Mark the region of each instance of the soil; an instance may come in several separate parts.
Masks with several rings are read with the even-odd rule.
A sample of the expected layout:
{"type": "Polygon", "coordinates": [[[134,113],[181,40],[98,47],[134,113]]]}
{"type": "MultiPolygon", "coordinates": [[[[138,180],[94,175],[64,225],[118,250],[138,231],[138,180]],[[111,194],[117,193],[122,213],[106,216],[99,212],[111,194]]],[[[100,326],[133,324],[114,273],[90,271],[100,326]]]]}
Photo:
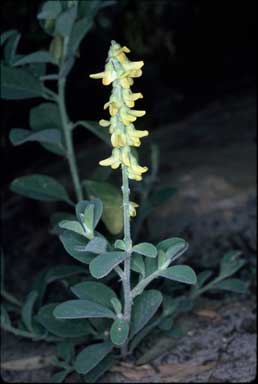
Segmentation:
{"type": "MultiPolygon", "coordinates": [[[[153,140],[159,143],[161,151],[161,182],[177,187],[177,194],[151,214],[147,223],[150,241],[160,240],[168,236],[181,236],[187,239],[191,245],[186,261],[198,269],[216,268],[223,252],[233,248],[241,249],[247,262],[240,276],[251,282],[251,293],[248,297],[237,295],[226,296],[217,306],[211,298],[201,307],[202,312],[189,315],[184,321],[190,325],[187,336],[176,340],[149,340],[149,345],[139,352],[144,365],[135,367],[133,360],[117,366],[100,381],[105,382],[248,382],[256,377],[256,339],[254,294],[255,284],[253,272],[256,265],[256,156],[255,135],[256,115],[255,96],[252,89],[240,96],[221,99],[194,115],[180,122],[155,130],[153,140]]],[[[4,228],[3,245],[8,273],[5,278],[7,288],[22,300],[30,288],[35,274],[43,268],[70,262],[56,237],[49,235],[49,214],[57,210],[66,210],[66,206],[38,202],[10,193],[7,185],[4,189],[6,201],[3,212],[4,228]]],[[[3,332],[1,358],[3,380],[7,382],[50,382],[54,370],[44,358],[53,355],[54,347],[48,344],[28,341],[3,332]],[[44,368],[15,370],[15,364],[3,370],[4,363],[38,356],[44,368]]],[[[106,148],[92,145],[91,149],[79,153],[81,170],[93,169],[98,160],[107,152],[106,148]]],[[[35,172],[60,175],[64,183],[69,187],[63,164],[58,162],[49,168],[49,164],[34,163],[24,174],[35,172]]],[[[76,377],[71,375],[66,382],[76,382],[76,377]]]]}

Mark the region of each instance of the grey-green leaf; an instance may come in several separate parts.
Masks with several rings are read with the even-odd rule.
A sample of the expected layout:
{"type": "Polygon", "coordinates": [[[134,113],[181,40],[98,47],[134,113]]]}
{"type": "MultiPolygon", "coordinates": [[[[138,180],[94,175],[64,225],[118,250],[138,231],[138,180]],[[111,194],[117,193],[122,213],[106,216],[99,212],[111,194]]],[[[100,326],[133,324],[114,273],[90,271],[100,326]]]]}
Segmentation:
{"type": "Polygon", "coordinates": [[[196,284],[197,280],[196,274],[195,273],[192,268],[186,265],[175,265],[177,266],[170,267],[165,270],[160,272],[159,275],[165,278],[176,281],[188,284],[196,284]]]}
{"type": "Polygon", "coordinates": [[[144,242],[142,243],[140,243],[134,246],[133,245],[132,251],[147,257],[155,258],[157,255],[157,250],[155,246],[150,243],[144,242]]]}
{"type": "Polygon", "coordinates": [[[44,3],[40,12],[37,16],[38,19],[54,19],[61,13],[62,9],[61,2],[57,0],[50,0],[52,1],[47,1],[44,3]]]}
{"type": "Polygon", "coordinates": [[[42,143],[53,144],[61,148],[60,149],[60,150],[65,151],[62,145],[61,140],[61,133],[59,130],[55,129],[47,129],[40,131],[35,132],[30,130],[22,129],[12,129],[10,132],[10,137],[9,135],[10,140],[13,145],[18,145],[22,144],[26,142],[36,141],[42,143]]]}
{"type": "Polygon", "coordinates": [[[21,315],[23,322],[27,328],[28,330],[33,331],[32,320],[33,311],[33,307],[35,303],[38,296],[38,292],[34,290],[32,290],[28,295],[23,306],[21,310],[21,315]]]}
{"type": "Polygon", "coordinates": [[[62,130],[62,126],[60,114],[57,105],[53,103],[47,103],[43,103],[31,109],[30,114],[30,126],[33,131],[40,131],[50,129],[56,129],[60,131],[61,137],[61,147],[54,144],[42,143],[42,146],[46,149],[58,155],[65,155],[65,145],[62,130]]]}
{"type": "Polygon", "coordinates": [[[115,313],[108,308],[89,300],[85,299],[79,299],[77,300],[70,300],[56,306],[53,313],[56,318],[61,319],[69,319],[90,318],[115,318],[115,313]]]}
{"type": "Polygon", "coordinates": [[[69,231],[63,231],[65,232],[60,235],[60,239],[66,251],[73,257],[77,260],[83,263],[89,264],[94,257],[95,255],[91,252],[88,251],[86,247],[87,247],[88,241],[86,238],[81,236],[76,233],[69,231]]]}
{"type": "Polygon", "coordinates": [[[61,184],[53,178],[45,175],[33,174],[34,175],[24,176],[16,179],[12,182],[10,187],[12,191],[33,199],[45,201],[63,201],[72,204],[70,199],[65,189],[62,184],[61,184]]]}
{"type": "Polygon", "coordinates": [[[14,62],[13,65],[14,67],[17,66],[34,63],[54,63],[52,55],[47,51],[37,51],[22,57],[14,62]]]}
{"type": "Polygon", "coordinates": [[[103,342],[105,343],[100,343],[92,345],[89,346],[84,349],[77,355],[74,365],[76,371],[80,374],[86,374],[93,369],[112,351],[113,347],[112,343],[108,342],[103,342]]]}
{"type": "Polygon", "coordinates": [[[76,233],[82,236],[88,237],[87,236],[87,235],[80,223],[74,220],[62,220],[59,224],[59,226],[60,228],[68,230],[76,233]]]}
{"type": "Polygon", "coordinates": [[[52,303],[54,304],[49,304],[41,307],[36,317],[36,320],[50,332],[55,335],[61,337],[70,338],[81,337],[86,336],[92,333],[92,328],[89,323],[87,319],[58,319],[54,317],[53,312],[57,305],[58,304],[52,303]]]}
{"type": "Polygon", "coordinates": [[[60,14],[57,18],[55,28],[55,33],[65,37],[69,36],[71,33],[72,28],[76,18],[77,12],[77,6],[74,6],[70,8],[60,14]]]}
{"type": "Polygon", "coordinates": [[[112,355],[111,353],[110,355],[108,355],[94,368],[87,373],[84,377],[84,382],[89,383],[96,383],[96,382],[105,372],[109,371],[111,367],[115,364],[116,360],[112,355]]]}
{"type": "Polygon", "coordinates": [[[131,260],[131,268],[133,271],[138,273],[142,275],[142,277],[145,277],[145,266],[144,261],[142,255],[138,254],[133,254],[131,260]]]}
{"type": "Polygon", "coordinates": [[[131,328],[130,335],[130,339],[136,334],[144,327],[157,311],[159,307],[162,302],[162,296],[160,292],[156,290],[146,290],[140,295],[136,297],[134,302],[132,316],[131,328]]]}
{"type": "Polygon", "coordinates": [[[239,259],[240,254],[241,256],[241,251],[232,250],[232,251],[227,252],[224,256],[220,264],[220,270],[219,277],[222,279],[230,276],[237,272],[238,270],[242,268],[245,263],[245,260],[239,259]]]}
{"type": "Polygon", "coordinates": [[[104,277],[126,258],[126,253],[124,252],[108,252],[101,254],[91,261],[89,268],[92,276],[98,279],[104,277]]]}
{"type": "MultiPolygon", "coordinates": [[[[76,204],[76,214],[78,221],[80,221],[83,226],[85,224],[89,226],[89,218],[86,214],[86,219],[85,216],[85,212],[89,207],[93,206],[94,208],[94,215],[93,224],[94,228],[96,227],[102,215],[103,211],[103,205],[101,200],[97,198],[98,199],[84,200],[83,200],[76,204]],[[85,223],[84,219],[85,220],[87,221],[85,223]]],[[[86,212],[89,213],[91,212],[86,212]]]]}
{"type": "Polygon", "coordinates": [[[1,65],[1,95],[3,99],[26,99],[31,98],[42,97],[43,93],[42,85],[39,80],[34,77],[27,71],[23,69],[14,68],[8,67],[2,64],[1,65]]]}
{"type": "Polygon", "coordinates": [[[69,41],[68,48],[68,52],[70,52],[73,54],[75,54],[82,40],[92,27],[93,23],[89,21],[87,17],[80,20],[79,20],[74,23],[69,41]]]}
{"type": "Polygon", "coordinates": [[[161,251],[165,252],[167,261],[171,262],[174,261],[186,251],[188,247],[188,243],[183,239],[174,237],[176,238],[171,238],[161,241],[157,246],[158,250],[163,250],[161,251]]]}
{"type": "Polygon", "coordinates": [[[231,278],[224,280],[217,283],[212,286],[212,288],[215,288],[232,292],[245,294],[248,293],[248,284],[245,282],[237,278],[231,278]]]}
{"type": "Polygon", "coordinates": [[[129,326],[127,322],[123,319],[116,319],[112,325],[111,329],[110,330],[110,336],[112,343],[116,345],[117,346],[121,346],[124,344],[128,337],[129,331],[129,326]]]}
{"type": "Polygon", "coordinates": [[[112,298],[117,298],[117,297],[116,293],[110,288],[104,284],[99,282],[81,282],[72,287],[71,286],[71,290],[78,298],[83,299],[87,299],[94,302],[109,308],[112,309],[113,307],[111,303],[112,298]]]}

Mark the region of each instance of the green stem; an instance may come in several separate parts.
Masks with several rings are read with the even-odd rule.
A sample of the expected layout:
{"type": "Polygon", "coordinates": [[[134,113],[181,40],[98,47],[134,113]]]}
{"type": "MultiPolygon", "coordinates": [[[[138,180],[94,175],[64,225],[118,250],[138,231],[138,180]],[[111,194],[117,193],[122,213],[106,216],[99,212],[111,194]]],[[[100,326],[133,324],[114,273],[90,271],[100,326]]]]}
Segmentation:
{"type": "MultiPolygon", "coordinates": [[[[130,279],[131,273],[131,260],[132,244],[130,228],[129,200],[129,183],[128,179],[127,168],[122,164],[122,183],[123,203],[124,225],[124,240],[126,247],[125,251],[127,256],[124,262],[124,275],[122,280],[124,293],[124,320],[130,323],[131,317],[132,302],[131,289],[130,279]]],[[[128,352],[128,341],[122,346],[122,355],[126,356],[128,352]]]]}
{"type": "Polygon", "coordinates": [[[59,78],[58,83],[58,104],[60,112],[63,129],[67,153],[67,158],[69,165],[71,174],[76,195],[77,201],[83,200],[83,195],[76,162],[73,143],[72,135],[71,122],[70,122],[66,111],[65,100],[65,92],[66,78],[59,78]]]}

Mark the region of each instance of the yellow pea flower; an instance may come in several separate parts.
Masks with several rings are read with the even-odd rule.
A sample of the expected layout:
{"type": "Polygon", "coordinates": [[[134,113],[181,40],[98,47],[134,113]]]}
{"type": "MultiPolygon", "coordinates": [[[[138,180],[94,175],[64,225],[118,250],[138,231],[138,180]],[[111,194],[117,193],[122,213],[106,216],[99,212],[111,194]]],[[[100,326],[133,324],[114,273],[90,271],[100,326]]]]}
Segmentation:
{"type": "Polygon", "coordinates": [[[137,203],[130,201],[129,204],[129,214],[131,217],[135,217],[136,215],[136,208],[140,207],[139,206],[137,203]]]}
{"type": "Polygon", "coordinates": [[[97,79],[101,79],[102,77],[102,81],[103,85],[108,85],[112,83],[116,78],[117,80],[118,75],[114,69],[111,63],[107,63],[105,66],[105,71],[100,73],[92,74],[91,73],[90,78],[97,79]]]}
{"type": "Polygon", "coordinates": [[[112,156],[99,162],[100,165],[105,166],[111,166],[112,169],[117,169],[120,165],[121,164],[120,157],[120,152],[118,148],[114,148],[112,152],[112,156]]]}
{"type": "Polygon", "coordinates": [[[111,142],[114,148],[115,147],[124,147],[126,144],[126,135],[122,132],[118,130],[117,130],[113,132],[111,136],[111,142]]]}
{"type": "Polygon", "coordinates": [[[134,107],[135,103],[134,101],[139,100],[137,99],[143,98],[143,97],[142,93],[134,93],[129,89],[123,89],[122,93],[123,99],[126,105],[130,108],[134,107]]]}

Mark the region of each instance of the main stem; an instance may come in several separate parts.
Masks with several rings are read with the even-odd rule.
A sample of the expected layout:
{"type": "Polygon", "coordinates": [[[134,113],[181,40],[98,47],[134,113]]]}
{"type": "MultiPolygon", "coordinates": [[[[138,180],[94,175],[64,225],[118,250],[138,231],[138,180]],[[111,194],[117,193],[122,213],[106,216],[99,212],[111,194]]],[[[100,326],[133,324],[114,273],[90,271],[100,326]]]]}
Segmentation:
{"type": "MultiPolygon", "coordinates": [[[[126,247],[125,251],[126,253],[126,258],[124,262],[124,276],[123,280],[124,300],[124,320],[130,324],[131,316],[132,303],[131,288],[130,280],[131,262],[132,242],[131,238],[130,225],[129,202],[129,183],[128,179],[127,168],[122,164],[122,182],[123,204],[124,228],[124,240],[126,247]]],[[[125,358],[128,352],[128,341],[122,346],[122,354],[125,358]]]]}
{"type": "Polygon", "coordinates": [[[65,141],[66,147],[66,154],[72,178],[77,200],[78,201],[82,200],[83,198],[81,186],[78,173],[78,170],[75,157],[73,142],[72,133],[72,129],[71,124],[67,115],[65,103],[65,91],[66,79],[61,77],[58,81],[58,102],[62,123],[65,141]]]}

